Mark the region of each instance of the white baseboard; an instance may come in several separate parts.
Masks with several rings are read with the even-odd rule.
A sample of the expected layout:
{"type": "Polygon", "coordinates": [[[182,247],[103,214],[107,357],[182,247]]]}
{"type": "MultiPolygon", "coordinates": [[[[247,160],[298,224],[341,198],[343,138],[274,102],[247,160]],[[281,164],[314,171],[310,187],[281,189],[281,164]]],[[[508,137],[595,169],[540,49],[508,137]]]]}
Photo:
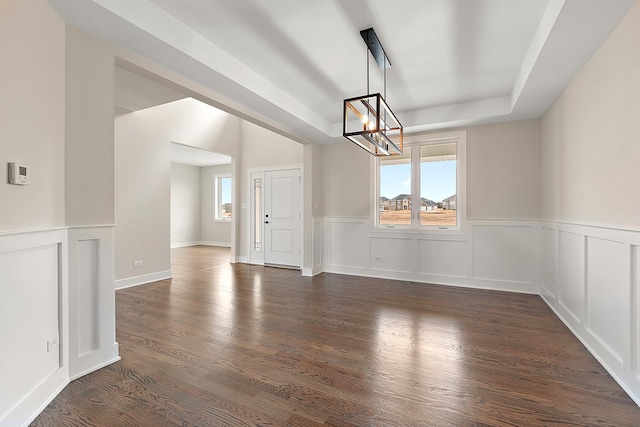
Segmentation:
{"type": "Polygon", "coordinates": [[[194,242],[186,242],[172,243],[170,248],[178,248],[196,246],[208,246],[225,247],[230,248],[231,244],[228,242],[201,241],[200,241],[194,242]]]}
{"type": "Polygon", "coordinates": [[[230,248],[231,246],[230,242],[222,242],[206,241],[202,241],[198,243],[198,245],[209,246],[223,247],[230,248]]]}
{"type": "Polygon", "coordinates": [[[179,248],[186,247],[195,246],[199,245],[199,242],[177,242],[171,244],[171,248],[179,248]]]}
{"type": "Polygon", "coordinates": [[[50,376],[23,400],[16,405],[7,415],[0,419],[0,427],[11,427],[18,426],[27,427],[48,405],[70,382],[67,376],[67,369],[61,368],[50,376]]]}
{"type": "MultiPolygon", "coordinates": [[[[88,374],[105,367],[111,364],[121,360],[121,356],[118,356],[106,362],[104,362],[87,370],[77,374],[70,378],[70,382],[81,377],[88,374]]],[[[117,352],[117,344],[115,347],[117,352]]]]}
{"type": "Polygon", "coordinates": [[[302,271],[302,276],[311,277],[312,277],[319,274],[323,272],[322,268],[320,267],[316,267],[312,268],[303,268],[302,271]]]}
{"type": "Polygon", "coordinates": [[[172,271],[170,270],[154,273],[153,273],[121,279],[115,281],[115,289],[119,290],[140,285],[153,282],[172,278],[172,271]]]}

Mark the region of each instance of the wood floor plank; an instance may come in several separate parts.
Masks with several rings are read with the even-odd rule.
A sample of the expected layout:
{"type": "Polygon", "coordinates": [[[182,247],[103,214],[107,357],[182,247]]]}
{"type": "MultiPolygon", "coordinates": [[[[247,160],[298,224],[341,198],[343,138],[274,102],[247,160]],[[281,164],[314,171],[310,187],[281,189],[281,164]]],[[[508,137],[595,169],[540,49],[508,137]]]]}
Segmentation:
{"type": "Polygon", "coordinates": [[[205,247],[172,249],[174,278],[116,292],[117,337],[123,360],[72,382],[35,420],[33,426],[208,426],[480,426],[640,426],[640,410],[538,296],[450,287],[331,274],[303,278],[298,271],[229,263],[229,249],[205,247]]]}

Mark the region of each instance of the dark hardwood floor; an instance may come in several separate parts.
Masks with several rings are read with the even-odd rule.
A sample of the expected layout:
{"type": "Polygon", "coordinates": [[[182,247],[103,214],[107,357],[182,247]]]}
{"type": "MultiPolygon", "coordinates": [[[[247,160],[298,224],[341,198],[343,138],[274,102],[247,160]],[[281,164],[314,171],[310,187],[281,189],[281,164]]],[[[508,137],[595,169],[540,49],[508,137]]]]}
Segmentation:
{"type": "Polygon", "coordinates": [[[255,426],[640,426],[640,410],[539,297],[329,274],[304,279],[298,271],[228,263],[228,249],[195,247],[173,250],[175,278],[116,292],[117,335],[123,360],[72,382],[32,424],[36,426],[255,426]]]}

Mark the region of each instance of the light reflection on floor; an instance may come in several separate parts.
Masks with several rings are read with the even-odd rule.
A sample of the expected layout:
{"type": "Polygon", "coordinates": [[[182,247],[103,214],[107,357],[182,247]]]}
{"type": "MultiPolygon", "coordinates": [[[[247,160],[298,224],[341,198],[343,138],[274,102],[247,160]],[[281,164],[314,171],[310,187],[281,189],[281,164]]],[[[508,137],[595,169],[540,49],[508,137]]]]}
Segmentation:
{"type": "MultiPolygon", "coordinates": [[[[463,356],[460,352],[462,331],[455,319],[432,313],[394,307],[380,306],[374,320],[376,325],[375,344],[375,369],[372,375],[377,393],[396,396],[406,401],[407,410],[415,410],[419,407],[429,407],[419,404],[436,402],[440,393],[456,394],[464,393],[464,386],[451,378],[460,378],[463,373],[463,356]],[[431,339],[435,330],[434,324],[438,324],[438,330],[442,330],[443,323],[451,330],[447,337],[439,336],[437,340],[431,339]],[[443,384],[447,384],[446,390],[441,389],[443,384]]],[[[425,412],[424,417],[428,420],[429,414],[425,412]]]]}

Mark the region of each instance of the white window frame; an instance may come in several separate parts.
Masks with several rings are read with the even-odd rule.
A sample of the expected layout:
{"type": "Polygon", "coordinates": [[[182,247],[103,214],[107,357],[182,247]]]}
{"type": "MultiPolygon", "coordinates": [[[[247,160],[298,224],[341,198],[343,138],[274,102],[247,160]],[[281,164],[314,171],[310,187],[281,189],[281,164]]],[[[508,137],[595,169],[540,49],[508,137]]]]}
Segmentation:
{"type": "Polygon", "coordinates": [[[375,231],[389,231],[431,234],[464,234],[466,230],[466,131],[455,131],[431,134],[420,134],[404,136],[404,147],[412,146],[411,191],[412,201],[417,194],[419,199],[420,193],[420,146],[425,145],[456,142],[456,226],[443,227],[439,226],[420,225],[420,203],[412,203],[412,225],[398,225],[380,224],[379,220],[380,174],[380,158],[373,158],[372,163],[372,168],[375,180],[372,197],[372,214],[375,231]]]}
{"type": "Polygon", "coordinates": [[[222,174],[216,174],[213,176],[214,182],[214,221],[227,222],[231,221],[234,214],[235,214],[233,204],[233,189],[234,185],[232,175],[229,173],[222,174]],[[222,205],[221,201],[222,187],[222,180],[227,178],[231,180],[230,192],[232,207],[232,218],[222,218],[222,205]]]}

